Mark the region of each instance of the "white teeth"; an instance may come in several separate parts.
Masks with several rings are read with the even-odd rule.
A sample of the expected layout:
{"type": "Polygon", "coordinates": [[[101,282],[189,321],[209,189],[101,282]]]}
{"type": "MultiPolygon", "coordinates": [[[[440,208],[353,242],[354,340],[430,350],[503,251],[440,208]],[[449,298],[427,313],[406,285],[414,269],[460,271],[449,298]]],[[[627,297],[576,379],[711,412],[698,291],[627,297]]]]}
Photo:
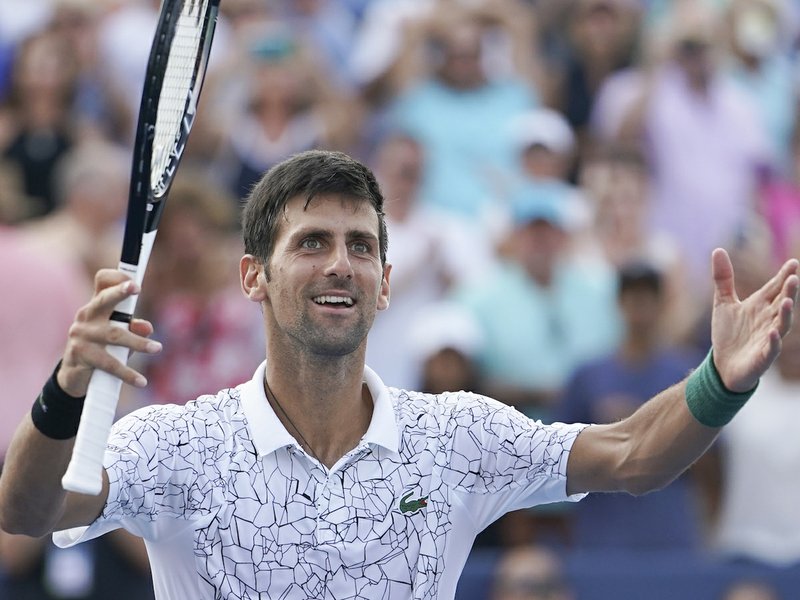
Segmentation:
{"type": "Polygon", "coordinates": [[[344,304],[348,306],[353,306],[353,300],[348,297],[333,296],[327,295],[329,296],[320,296],[313,298],[313,301],[319,304],[324,304],[328,303],[335,304],[344,304]]]}

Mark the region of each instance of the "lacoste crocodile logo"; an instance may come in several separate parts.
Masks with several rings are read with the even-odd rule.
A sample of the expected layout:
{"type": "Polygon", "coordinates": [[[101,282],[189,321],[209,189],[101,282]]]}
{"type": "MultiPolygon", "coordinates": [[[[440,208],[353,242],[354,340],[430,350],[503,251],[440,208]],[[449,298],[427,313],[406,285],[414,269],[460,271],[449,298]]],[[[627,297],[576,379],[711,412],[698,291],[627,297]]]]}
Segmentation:
{"type": "Polygon", "coordinates": [[[399,505],[400,511],[403,513],[413,513],[418,511],[427,506],[427,496],[412,500],[408,499],[414,494],[413,490],[401,498],[399,505]]]}

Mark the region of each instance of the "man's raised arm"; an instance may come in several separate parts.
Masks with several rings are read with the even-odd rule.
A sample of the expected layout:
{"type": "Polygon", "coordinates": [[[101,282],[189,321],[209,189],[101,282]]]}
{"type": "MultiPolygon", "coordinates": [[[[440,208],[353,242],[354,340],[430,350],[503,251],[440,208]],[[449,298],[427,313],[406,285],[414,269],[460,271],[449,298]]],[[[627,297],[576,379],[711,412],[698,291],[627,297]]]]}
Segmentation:
{"type": "Polygon", "coordinates": [[[70,459],[85,394],[94,368],[99,368],[115,375],[127,383],[141,387],[147,383],[142,375],[113,358],[104,348],[109,344],[123,345],[134,351],[153,353],[160,351],[160,343],[147,339],[153,330],[149,321],[133,320],[128,330],[112,326],[109,321],[110,314],[121,300],[138,292],[137,286],[118,270],[104,269],[96,275],[94,294],[90,302],[79,310],[70,329],[65,354],[55,374],[45,385],[32,410],[18,427],[6,456],[0,483],[0,529],[12,533],[40,536],[55,530],[92,523],[102,511],[108,492],[108,481],[104,473],[103,489],[98,496],[69,493],[63,490],[61,481],[70,459]]]}
{"type": "Polygon", "coordinates": [[[776,275],[746,299],[740,300],[735,292],[733,268],[725,250],[717,249],[712,256],[712,269],[715,289],[712,319],[712,353],[687,379],[657,395],[628,418],[616,423],[589,426],[576,439],[568,462],[567,485],[569,493],[601,491],[624,491],[639,494],[664,487],[676,478],[709,448],[723,427],[747,400],[763,375],[779,354],[782,339],[790,329],[799,285],[797,259],[788,260],[776,275]]]}

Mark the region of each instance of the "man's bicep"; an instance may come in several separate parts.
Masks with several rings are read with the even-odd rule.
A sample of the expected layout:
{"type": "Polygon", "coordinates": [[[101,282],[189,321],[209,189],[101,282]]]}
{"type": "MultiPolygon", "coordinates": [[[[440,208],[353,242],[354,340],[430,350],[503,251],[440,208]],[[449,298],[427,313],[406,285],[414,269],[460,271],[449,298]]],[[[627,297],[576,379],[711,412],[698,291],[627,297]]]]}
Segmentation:
{"type": "Polygon", "coordinates": [[[618,491],[622,489],[620,472],[624,461],[627,436],[618,424],[591,425],[582,430],[573,443],[567,465],[567,495],[590,492],[603,492],[618,491]]]}
{"type": "Polygon", "coordinates": [[[101,514],[105,506],[108,497],[109,489],[109,481],[107,473],[104,468],[102,475],[103,475],[103,480],[101,491],[98,495],[81,494],[72,492],[67,492],[65,500],[65,510],[58,522],[56,530],[62,530],[76,527],[87,526],[94,522],[101,514]]]}

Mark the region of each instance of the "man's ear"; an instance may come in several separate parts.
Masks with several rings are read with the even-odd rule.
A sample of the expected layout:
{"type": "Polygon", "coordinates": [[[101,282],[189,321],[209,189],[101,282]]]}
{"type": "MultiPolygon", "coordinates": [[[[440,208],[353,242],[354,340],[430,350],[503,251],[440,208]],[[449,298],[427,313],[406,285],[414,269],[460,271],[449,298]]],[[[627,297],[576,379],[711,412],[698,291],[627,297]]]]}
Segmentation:
{"type": "Polygon", "coordinates": [[[267,299],[266,278],[264,271],[264,266],[262,262],[251,254],[245,254],[240,261],[240,282],[242,291],[247,298],[254,302],[262,302],[267,299]]]}
{"type": "Polygon", "coordinates": [[[385,310],[389,307],[390,295],[390,290],[389,281],[392,264],[386,263],[383,269],[383,277],[381,283],[377,306],[377,310],[385,310]]]}

